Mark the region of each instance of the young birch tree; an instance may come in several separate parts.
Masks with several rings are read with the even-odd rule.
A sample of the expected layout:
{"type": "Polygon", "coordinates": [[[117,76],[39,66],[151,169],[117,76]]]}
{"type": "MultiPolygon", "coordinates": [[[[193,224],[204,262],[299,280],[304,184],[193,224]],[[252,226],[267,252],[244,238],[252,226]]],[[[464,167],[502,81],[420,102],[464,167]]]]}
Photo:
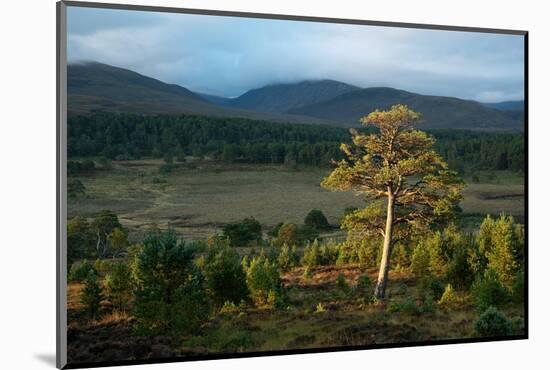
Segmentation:
{"type": "Polygon", "coordinates": [[[445,162],[433,149],[434,139],[424,132],[414,129],[413,125],[419,121],[420,115],[404,105],[394,105],[387,111],[376,110],[360,120],[364,126],[373,125],[378,129],[372,134],[364,134],[352,129],[352,145],[342,144],[341,148],[346,158],[339,162],[331,174],[322,181],[321,186],[331,190],[352,190],[364,196],[367,204],[365,208],[357,210],[345,217],[342,227],[359,234],[362,237],[382,236],[384,240],[378,278],[373,296],[384,299],[388,276],[392,246],[399,241],[406,240],[412,232],[420,232],[452,218],[458,209],[463,183],[456,173],[448,170],[445,162]]]}

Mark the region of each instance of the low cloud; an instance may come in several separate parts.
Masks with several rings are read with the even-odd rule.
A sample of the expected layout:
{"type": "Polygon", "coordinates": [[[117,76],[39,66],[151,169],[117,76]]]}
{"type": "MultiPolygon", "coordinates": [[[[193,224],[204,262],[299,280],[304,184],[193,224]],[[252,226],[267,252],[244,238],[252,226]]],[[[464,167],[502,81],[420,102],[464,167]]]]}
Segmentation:
{"type": "Polygon", "coordinates": [[[180,14],[147,13],[142,12],[68,7],[68,61],[92,60],[134,70],[170,83],[176,83],[196,91],[224,96],[237,96],[251,89],[273,83],[292,82],[308,79],[335,79],[362,87],[388,86],[425,94],[453,96],[484,101],[497,101],[523,98],[523,40],[522,36],[349,25],[180,14]]]}

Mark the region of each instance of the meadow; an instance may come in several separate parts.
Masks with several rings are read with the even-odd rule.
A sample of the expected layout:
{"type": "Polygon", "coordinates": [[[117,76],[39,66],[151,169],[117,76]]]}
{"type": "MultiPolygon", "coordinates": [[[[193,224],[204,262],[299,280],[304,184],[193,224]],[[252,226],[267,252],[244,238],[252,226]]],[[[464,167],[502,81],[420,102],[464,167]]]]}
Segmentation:
{"type": "MultiPolygon", "coordinates": [[[[254,164],[230,164],[218,161],[200,160],[188,157],[186,163],[179,164],[168,174],[158,172],[164,161],[157,159],[113,161],[108,167],[70,177],[81,181],[85,187],[85,195],[70,199],[68,211],[69,218],[79,215],[91,217],[104,208],[116,213],[124,227],[128,228],[132,234],[139,234],[154,224],[162,228],[173,227],[184,239],[203,239],[219,231],[224,224],[254,216],[267,231],[280,222],[301,223],[308,212],[313,209],[321,209],[334,229],[329,234],[339,235],[338,224],[346,207],[364,207],[364,200],[350,192],[331,192],[320,187],[320,182],[331,170],[317,167],[288,168],[282,165],[254,164]]],[[[524,180],[522,175],[509,171],[476,171],[477,182],[472,182],[472,176],[464,176],[467,185],[463,192],[464,199],[460,204],[463,211],[462,217],[471,227],[478,226],[484,216],[488,214],[498,215],[503,212],[514,216],[521,223],[524,215],[524,180]]]]}

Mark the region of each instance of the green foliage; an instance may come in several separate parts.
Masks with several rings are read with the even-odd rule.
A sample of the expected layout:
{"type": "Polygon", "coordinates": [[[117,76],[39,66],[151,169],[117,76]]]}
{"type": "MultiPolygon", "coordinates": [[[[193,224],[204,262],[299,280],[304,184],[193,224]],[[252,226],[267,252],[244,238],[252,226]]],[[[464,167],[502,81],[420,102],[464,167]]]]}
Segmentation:
{"type": "Polygon", "coordinates": [[[126,304],[130,299],[132,291],[132,285],[131,272],[127,264],[123,262],[118,262],[113,264],[112,269],[105,277],[104,284],[107,292],[107,296],[111,303],[120,311],[124,311],[126,308],[126,304]]]}
{"type": "MultiPolygon", "coordinates": [[[[340,143],[349,141],[348,129],[321,125],[283,124],[237,118],[200,117],[188,115],[166,116],[150,116],[121,113],[98,112],[90,115],[70,116],[68,124],[68,157],[89,157],[104,155],[112,159],[120,155],[134,158],[151,157],[161,158],[167,153],[174,153],[182,159],[185,154],[201,157],[211,155],[230,161],[238,160],[247,163],[278,163],[293,167],[297,164],[321,166],[329,166],[332,160],[340,160],[342,156],[339,147],[340,143]],[[111,145],[115,138],[119,144],[111,145]],[[228,153],[225,159],[223,152],[228,153]]],[[[504,168],[514,171],[524,171],[524,142],[522,133],[495,133],[449,129],[445,130],[435,130],[431,133],[436,139],[435,147],[452,168],[466,164],[475,170],[504,168]]]]}
{"type": "Polygon", "coordinates": [[[490,269],[485,272],[484,277],[478,277],[474,282],[471,289],[472,294],[476,308],[480,311],[484,311],[491,306],[500,307],[506,304],[509,300],[509,295],[507,290],[501,283],[498,274],[490,269]]]}
{"type": "Polygon", "coordinates": [[[356,288],[361,294],[371,293],[373,285],[373,283],[370,278],[368,274],[361,274],[358,278],[356,288]]]}
{"type": "Polygon", "coordinates": [[[304,220],[304,225],[321,231],[330,229],[330,226],[326,217],[321,210],[315,209],[309,212],[306,216],[304,220]]]}
{"type": "Polygon", "coordinates": [[[525,298],[525,272],[521,269],[516,275],[512,287],[512,300],[517,303],[523,303],[525,298]]]}
{"type": "Polygon", "coordinates": [[[249,294],[246,279],[246,275],[241,264],[241,260],[237,252],[225,243],[219,243],[209,248],[205,257],[203,270],[206,278],[206,286],[210,292],[214,303],[216,307],[221,307],[224,303],[231,302],[235,304],[248,300],[249,294]]]}
{"type": "Polygon", "coordinates": [[[492,306],[490,306],[480,315],[478,319],[474,324],[474,328],[477,334],[484,337],[491,337],[506,336],[511,335],[512,331],[512,327],[510,322],[505,315],[492,306]]]}
{"type": "Polygon", "coordinates": [[[111,231],[107,236],[107,240],[108,240],[111,246],[113,256],[116,256],[126,251],[129,244],[128,238],[128,234],[127,230],[120,227],[117,227],[111,231]]]}
{"type": "Polygon", "coordinates": [[[96,216],[93,221],[91,226],[93,231],[96,236],[97,240],[96,244],[98,257],[103,258],[107,256],[108,252],[108,236],[113,230],[117,228],[122,229],[122,225],[120,223],[116,214],[111,211],[107,210],[101,210],[96,216]]]}
{"type": "Polygon", "coordinates": [[[84,185],[80,180],[76,179],[69,179],[67,183],[67,193],[68,197],[72,198],[76,198],[80,196],[85,196],[86,192],[86,189],[84,185]]]}
{"type": "Polygon", "coordinates": [[[287,244],[292,245],[296,244],[298,241],[298,228],[295,224],[291,223],[284,223],[278,228],[277,233],[277,242],[281,245],[287,244]]]}
{"type": "Polygon", "coordinates": [[[459,308],[461,302],[459,298],[452,285],[448,283],[441,297],[438,302],[439,305],[446,308],[453,309],[459,308]]]}
{"type": "Polygon", "coordinates": [[[349,231],[346,240],[339,245],[336,263],[338,265],[351,264],[359,264],[363,267],[367,268],[379,265],[381,254],[380,252],[382,243],[379,237],[375,237],[365,238],[357,236],[353,231],[349,231]]]}
{"type": "Polygon", "coordinates": [[[349,289],[349,285],[347,282],[343,273],[339,273],[337,277],[336,284],[336,286],[340,289],[344,291],[348,291],[349,289]]]}
{"type": "Polygon", "coordinates": [[[479,241],[480,265],[486,267],[495,271],[501,283],[506,286],[510,287],[518,270],[520,270],[523,264],[523,241],[524,237],[522,228],[515,225],[513,217],[501,215],[498,219],[494,219],[490,216],[487,216],[481,225],[478,239],[479,241]]]}
{"type": "Polygon", "coordinates": [[[102,288],[98,280],[97,274],[92,270],[90,270],[85,280],[85,285],[83,290],[81,291],[80,300],[82,304],[92,319],[96,318],[100,315],[101,302],[103,299],[103,295],[102,288]]]}
{"type": "Polygon", "coordinates": [[[442,295],[444,293],[445,287],[442,282],[438,278],[431,276],[423,276],[419,282],[419,287],[420,291],[433,297],[439,299],[442,295]]]}
{"type": "Polygon", "coordinates": [[[296,248],[297,247],[293,245],[291,249],[285,242],[281,248],[280,253],[278,257],[278,265],[281,271],[285,272],[289,271],[298,265],[299,261],[299,258],[297,254],[296,248]]]}
{"type": "Polygon", "coordinates": [[[419,243],[414,247],[411,258],[411,269],[417,277],[420,277],[431,274],[430,273],[431,255],[426,243],[419,243]]]}
{"type": "Polygon", "coordinates": [[[334,265],[337,261],[339,254],[339,245],[331,240],[328,242],[322,244],[316,239],[311,243],[307,243],[304,249],[302,260],[302,265],[312,267],[322,265],[334,265]]]}
{"type": "Polygon", "coordinates": [[[144,239],[142,247],[134,258],[132,268],[136,285],[134,307],[134,314],[140,331],[149,334],[159,334],[178,335],[195,332],[208,317],[210,313],[210,304],[204,286],[204,278],[200,271],[193,263],[195,251],[183,242],[178,242],[176,235],[173,230],[161,233],[151,233],[144,239]]]}
{"type": "Polygon", "coordinates": [[[259,222],[253,218],[246,218],[240,222],[230,223],[226,225],[222,228],[223,236],[229,240],[231,246],[245,246],[250,244],[254,242],[259,243],[262,238],[262,228],[259,222]]]}
{"type": "Polygon", "coordinates": [[[69,264],[78,259],[90,258],[96,256],[95,244],[94,244],[96,236],[87,220],[84,217],[78,216],[69,220],[67,226],[67,242],[68,246],[67,255],[67,262],[69,264]]]}
{"type": "Polygon", "coordinates": [[[88,277],[90,272],[97,274],[97,272],[93,265],[87,260],[81,260],[83,261],[75,262],[72,264],[68,274],[68,282],[81,282],[85,281],[88,277]]]}
{"type": "Polygon", "coordinates": [[[420,309],[417,305],[414,299],[409,297],[403,301],[399,301],[391,300],[387,308],[387,312],[402,312],[406,314],[409,314],[413,315],[421,313],[420,309]]]}
{"type": "Polygon", "coordinates": [[[281,279],[277,267],[276,263],[268,261],[270,260],[261,254],[260,256],[252,259],[246,272],[247,280],[247,284],[254,302],[258,307],[281,308],[284,304],[284,292],[281,279]]]}
{"type": "Polygon", "coordinates": [[[69,160],[68,162],[67,160],[67,171],[68,175],[71,175],[85,173],[89,172],[95,169],[95,163],[91,160],[77,161],[73,160],[69,160]]]}

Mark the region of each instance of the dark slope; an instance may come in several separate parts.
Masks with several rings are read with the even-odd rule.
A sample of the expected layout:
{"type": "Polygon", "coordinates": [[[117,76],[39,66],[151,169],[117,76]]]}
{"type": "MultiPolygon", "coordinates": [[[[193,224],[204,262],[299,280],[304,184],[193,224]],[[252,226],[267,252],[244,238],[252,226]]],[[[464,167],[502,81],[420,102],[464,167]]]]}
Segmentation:
{"type": "Polygon", "coordinates": [[[523,100],[519,100],[517,101],[508,101],[493,103],[480,103],[483,105],[490,108],[506,111],[523,111],[524,109],[524,102],[523,100]]]}
{"type": "Polygon", "coordinates": [[[69,64],[68,69],[68,108],[69,114],[84,114],[94,111],[124,112],[144,114],[173,114],[182,113],[211,116],[237,117],[284,122],[323,123],[316,118],[270,113],[265,113],[229,108],[217,105],[181,86],[165,83],[129,70],[94,62],[79,64],[69,64]]]}
{"type": "Polygon", "coordinates": [[[320,80],[316,81],[304,81],[296,83],[270,85],[256,89],[251,90],[229,102],[230,106],[244,109],[248,109],[263,112],[271,112],[284,113],[292,109],[329,100],[335,97],[348,92],[358,90],[358,87],[331,80],[320,80]]]}
{"type": "Polygon", "coordinates": [[[396,89],[383,87],[363,89],[347,93],[325,102],[310,105],[295,109],[289,110],[289,113],[305,115],[343,124],[358,124],[358,120],[363,116],[376,109],[387,109],[392,105],[402,103],[417,111],[422,113],[424,121],[421,127],[426,128],[448,128],[497,130],[521,129],[522,125],[520,121],[498,110],[486,107],[477,102],[448,97],[422,95],[396,89]]]}

